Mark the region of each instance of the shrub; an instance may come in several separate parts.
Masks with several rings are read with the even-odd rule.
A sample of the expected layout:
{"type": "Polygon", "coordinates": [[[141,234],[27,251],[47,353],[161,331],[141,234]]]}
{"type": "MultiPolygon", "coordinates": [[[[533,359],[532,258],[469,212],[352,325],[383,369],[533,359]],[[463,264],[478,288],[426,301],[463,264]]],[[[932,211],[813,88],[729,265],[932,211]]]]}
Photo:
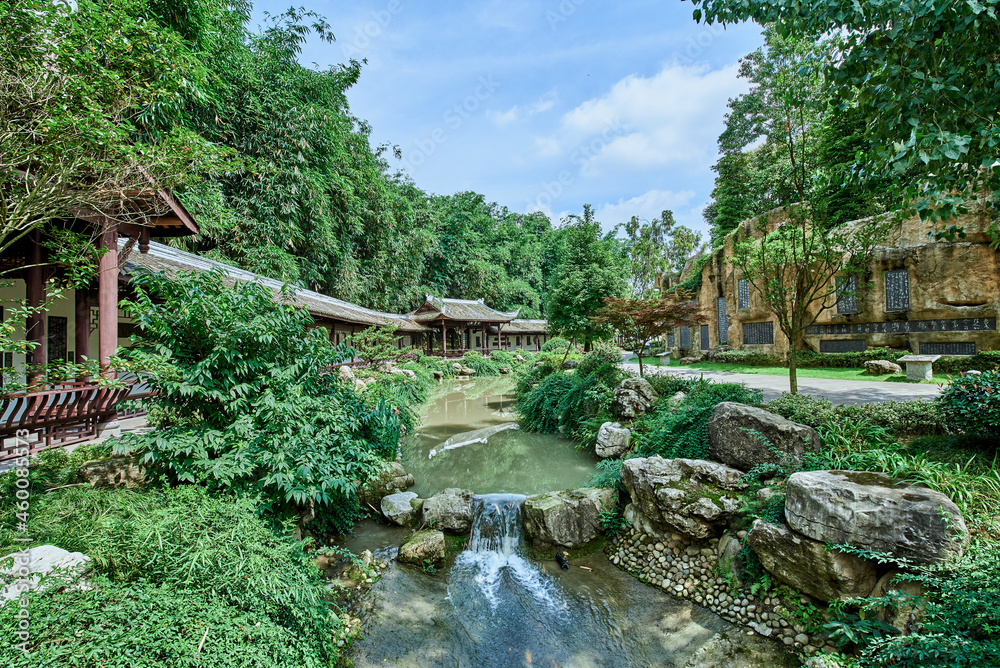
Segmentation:
{"type": "Polygon", "coordinates": [[[591,352],[586,354],[577,368],[577,373],[581,375],[589,375],[595,372],[599,368],[603,366],[610,365],[617,367],[621,360],[621,351],[616,347],[605,344],[597,344],[591,352]]]}
{"type": "Polygon", "coordinates": [[[770,411],[782,416],[789,420],[810,426],[815,428],[828,421],[833,416],[833,404],[828,400],[821,397],[813,397],[808,395],[783,393],[780,397],[769,402],[765,408],[770,411]]]}
{"type": "Polygon", "coordinates": [[[692,389],[683,402],[676,406],[668,405],[666,401],[658,401],[653,411],[637,422],[635,431],[637,443],[633,450],[643,456],[657,455],[667,458],[678,458],[708,459],[708,437],[707,424],[716,405],[728,401],[759,406],[762,400],[761,391],[736,384],[719,384],[700,380],[692,389]]]}
{"type": "Polygon", "coordinates": [[[476,371],[476,377],[493,376],[500,376],[500,364],[494,360],[488,358],[484,358],[481,353],[474,351],[465,352],[462,363],[476,371]]]}
{"type": "Polygon", "coordinates": [[[227,288],[220,272],[199,273],[181,273],[171,278],[147,274],[135,277],[136,298],[123,304],[139,325],[141,336],[132,357],[151,364],[149,383],[159,394],[155,401],[165,414],[180,417],[163,429],[143,435],[129,434],[116,444],[116,450],[139,452],[151,477],[175,482],[194,482],[222,490],[241,490],[259,495],[265,510],[289,511],[310,502],[317,504],[353,504],[353,480],[364,480],[381,466],[380,458],[394,458],[403,420],[385,401],[364,400],[327,370],[350,354],[345,347],[332,345],[322,328],[312,330],[309,312],[276,302],[270,289],[258,283],[241,283],[227,288]]]}
{"type": "Polygon", "coordinates": [[[541,351],[546,352],[564,351],[572,344],[567,339],[556,336],[545,342],[541,347],[541,351]]]}
{"type": "MultiPolygon", "coordinates": [[[[327,592],[318,572],[298,543],[275,531],[259,517],[252,498],[212,497],[202,488],[188,485],[171,489],[121,490],[65,489],[38,496],[32,506],[32,533],[38,544],[49,543],[90,555],[97,574],[87,591],[50,591],[30,594],[32,619],[31,656],[17,665],[75,666],[80,665],[133,666],[331,666],[338,654],[335,634],[341,622],[325,598],[327,592]],[[194,652],[207,628],[210,633],[200,653],[194,652]]],[[[0,607],[0,626],[13,629],[15,605],[0,607]]]]}
{"type": "MultiPolygon", "coordinates": [[[[870,667],[922,668],[932,666],[973,668],[1000,665],[1000,607],[996,604],[1000,593],[1000,543],[982,540],[973,542],[965,558],[959,561],[932,566],[899,576],[901,580],[919,583],[924,593],[921,598],[908,600],[897,595],[863,600],[862,609],[870,610],[902,604],[924,605],[921,623],[908,634],[863,638],[860,665],[870,667]]],[[[900,565],[882,556],[847,548],[840,548],[896,566],[900,565]]]]}
{"type": "Polygon", "coordinates": [[[966,374],[955,379],[944,390],[939,400],[945,413],[956,427],[971,435],[1000,439],[1000,371],[987,371],[980,374],[966,374]]]}
{"type": "Polygon", "coordinates": [[[730,364],[734,364],[750,366],[782,366],[784,363],[780,357],[773,356],[756,350],[722,350],[717,352],[710,352],[706,355],[706,359],[714,362],[730,364]]]}

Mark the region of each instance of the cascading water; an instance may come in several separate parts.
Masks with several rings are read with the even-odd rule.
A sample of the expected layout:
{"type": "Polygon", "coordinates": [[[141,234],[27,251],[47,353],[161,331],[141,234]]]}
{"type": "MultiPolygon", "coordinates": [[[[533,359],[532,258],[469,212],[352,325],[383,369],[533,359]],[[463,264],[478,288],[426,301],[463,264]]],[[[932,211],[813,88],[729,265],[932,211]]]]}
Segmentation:
{"type": "Polygon", "coordinates": [[[512,599],[530,598],[553,615],[567,609],[553,583],[537,566],[526,559],[521,551],[523,539],[522,520],[524,496],[511,494],[488,494],[473,497],[473,525],[467,550],[460,554],[456,561],[450,588],[466,600],[461,602],[454,595],[449,598],[458,605],[478,605],[477,598],[488,603],[492,614],[512,599]]]}

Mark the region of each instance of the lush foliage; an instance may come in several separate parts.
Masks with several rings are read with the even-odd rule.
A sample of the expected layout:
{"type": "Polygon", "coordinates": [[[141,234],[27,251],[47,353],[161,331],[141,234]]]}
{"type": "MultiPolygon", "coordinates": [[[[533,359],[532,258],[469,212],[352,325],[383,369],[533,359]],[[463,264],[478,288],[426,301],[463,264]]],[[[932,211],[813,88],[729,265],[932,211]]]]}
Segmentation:
{"type": "Polygon", "coordinates": [[[400,349],[397,345],[397,334],[398,326],[393,325],[384,327],[378,326],[373,326],[349,337],[345,343],[353,349],[356,357],[369,363],[376,363],[396,359],[410,353],[412,349],[400,349]]]}
{"type": "Polygon", "coordinates": [[[860,3],[843,0],[818,0],[804,10],[801,4],[760,0],[695,0],[695,19],[726,23],[752,19],[764,25],[774,25],[778,35],[817,39],[840,34],[844,44],[827,55],[825,66],[825,91],[843,105],[857,105],[871,150],[863,152],[859,171],[874,175],[916,174],[920,179],[909,179],[906,197],[922,217],[944,221],[963,209],[963,202],[982,190],[991,194],[994,209],[1000,192],[996,164],[1000,142],[1000,128],[996,121],[996,88],[1000,75],[1000,65],[990,44],[1000,25],[997,2],[953,2],[949,0],[906,0],[896,3],[860,3]]]}
{"type": "MultiPolygon", "coordinates": [[[[85,590],[53,588],[29,595],[32,616],[31,655],[8,653],[7,666],[73,666],[93,663],[108,666],[334,666],[339,653],[337,641],[345,636],[339,618],[325,599],[327,591],[301,546],[260,519],[253,499],[211,495],[199,486],[181,486],[174,489],[121,490],[63,489],[32,495],[32,533],[38,544],[54,544],[90,555],[97,574],[85,590]]],[[[0,607],[0,626],[13,629],[16,606],[0,607]]]]}
{"type": "Polygon", "coordinates": [[[1000,442],[1000,371],[988,371],[978,374],[965,374],[953,380],[943,391],[940,400],[944,410],[954,425],[968,434],[996,439],[1000,442]]]}
{"type": "Polygon", "coordinates": [[[685,226],[677,225],[672,212],[666,209],[657,217],[647,222],[640,221],[638,217],[633,216],[628,223],[620,226],[626,233],[625,245],[631,271],[630,296],[640,299],[650,298],[658,275],[665,273],[680,274],[689,256],[700,248],[701,235],[685,226]]]}
{"type": "Polygon", "coordinates": [[[32,230],[82,209],[96,216],[112,213],[120,218],[141,217],[141,213],[121,207],[121,198],[152,193],[150,176],[168,188],[184,181],[189,171],[219,157],[219,152],[180,126],[161,131],[155,119],[178,120],[182,100],[207,74],[174,32],[142,19],[142,0],[119,0],[113,3],[92,2],[54,3],[41,0],[23,0],[0,4],[0,70],[4,75],[0,93],[0,168],[0,249],[4,249],[32,230]]]}
{"type": "Polygon", "coordinates": [[[590,206],[585,206],[583,218],[573,218],[564,229],[563,261],[557,266],[553,278],[553,287],[548,296],[547,315],[550,328],[562,334],[589,343],[606,337],[610,334],[608,325],[593,322],[590,317],[600,308],[605,297],[622,295],[626,289],[624,278],[624,261],[618,253],[616,242],[610,238],[602,238],[600,226],[595,220],[590,206]]]}
{"type": "MultiPolygon", "coordinates": [[[[700,304],[689,295],[674,292],[670,298],[646,299],[608,297],[604,299],[604,305],[591,319],[596,323],[609,325],[616,332],[623,345],[628,349],[642,352],[650,341],[679,326],[693,326],[705,321],[700,304]]],[[[640,376],[644,375],[643,356],[639,354],[640,376]]]]}
{"type": "Polygon", "coordinates": [[[270,289],[254,282],[228,287],[220,274],[211,272],[167,278],[154,275],[135,276],[136,298],[123,305],[141,328],[141,340],[133,355],[150,363],[149,385],[160,392],[156,402],[167,418],[163,428],[146,435],[129,435],[118,447],[138,452],[153,476],[163,476],[172,481],[201,483],[217,489],[240,489],[260,494],[266,507],[273,509],[308,504],[353,504],[353,480],[365,480],[380,464],[382,457],[394,457],[401,424],[399,414],[382,400],[372,407],[328,370],[348,355],[348,351],[329,342],[324,329],[310,329],[311,318],[307,313],[276,301],[270,289]]]}
{"type": "Polygon", "coordinates": [[[671,405],[666,401],[671,396],[662,397],[654,406],[654,410],[636,423],[634,431],[635,444],[632,450],[641,456],[658,455],[665,458],[677,458],[708,459],[708,422],[716,405],[728,401],[753,405],[762,403],[761,391],[735,384],[698,381],[690,383],[683,391],[688,395],[677,406],[671,405]]]}

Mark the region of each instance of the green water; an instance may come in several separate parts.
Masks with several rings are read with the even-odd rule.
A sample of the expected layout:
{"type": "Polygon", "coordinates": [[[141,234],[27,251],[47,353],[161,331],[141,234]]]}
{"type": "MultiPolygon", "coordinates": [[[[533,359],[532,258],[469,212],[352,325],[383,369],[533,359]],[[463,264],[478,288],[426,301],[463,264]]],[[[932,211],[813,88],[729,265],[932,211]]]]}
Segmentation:
{"type": "Polygon", "coordinates": [[[576,449],[571,441],[553,436],[527,433],[515,428],[517,418],[511,396],[512,381],[508,378],[445,382],[421,410],[419,430],[403,443],[403,465],[417,483],[411,490],[424,498],[449,487],[469,489],[478,494],[503,492],[528,495],[542,492],[586,486],[598,460],[592,452],[576,449]]]}

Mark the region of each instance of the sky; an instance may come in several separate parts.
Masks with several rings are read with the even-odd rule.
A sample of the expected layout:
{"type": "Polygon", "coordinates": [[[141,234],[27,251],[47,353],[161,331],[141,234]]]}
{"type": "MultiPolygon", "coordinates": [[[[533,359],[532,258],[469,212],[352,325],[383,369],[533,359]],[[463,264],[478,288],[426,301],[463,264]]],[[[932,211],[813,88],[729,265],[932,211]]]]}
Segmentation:
{"type": "MultiPolygon", "coordinates": [[[[719,135],[729,99],[746,91],[746,82],[738,78],[738,59],[763,44],[759,27],[751,24],[725,28],[694,23],[691,3],[678,0],[543,0],[539,2],[499,0],[436,2],[409,0],[296,0],[327,18],[337,39],[333,44],[311,39],[299,57],[303,65],[324,68],[354,59],[367,61],[358,83],[347,93],[352,113],[372,126],[372,145],[387,144],[401,148],[402,160],[389,159],[392,167],[406,171],[420,188],[437,195],[473,190],[515,212],[543,211],[556,223],[567,214],[580,214],[584,203],[590,203],[606,230],[635,216],[648,220],[670,208],[679,223],[707,232],[700,212],[710,200],[719,135]]],[[[257,0],[255,19],[286,10],[288,0],[257,0]]]]}

